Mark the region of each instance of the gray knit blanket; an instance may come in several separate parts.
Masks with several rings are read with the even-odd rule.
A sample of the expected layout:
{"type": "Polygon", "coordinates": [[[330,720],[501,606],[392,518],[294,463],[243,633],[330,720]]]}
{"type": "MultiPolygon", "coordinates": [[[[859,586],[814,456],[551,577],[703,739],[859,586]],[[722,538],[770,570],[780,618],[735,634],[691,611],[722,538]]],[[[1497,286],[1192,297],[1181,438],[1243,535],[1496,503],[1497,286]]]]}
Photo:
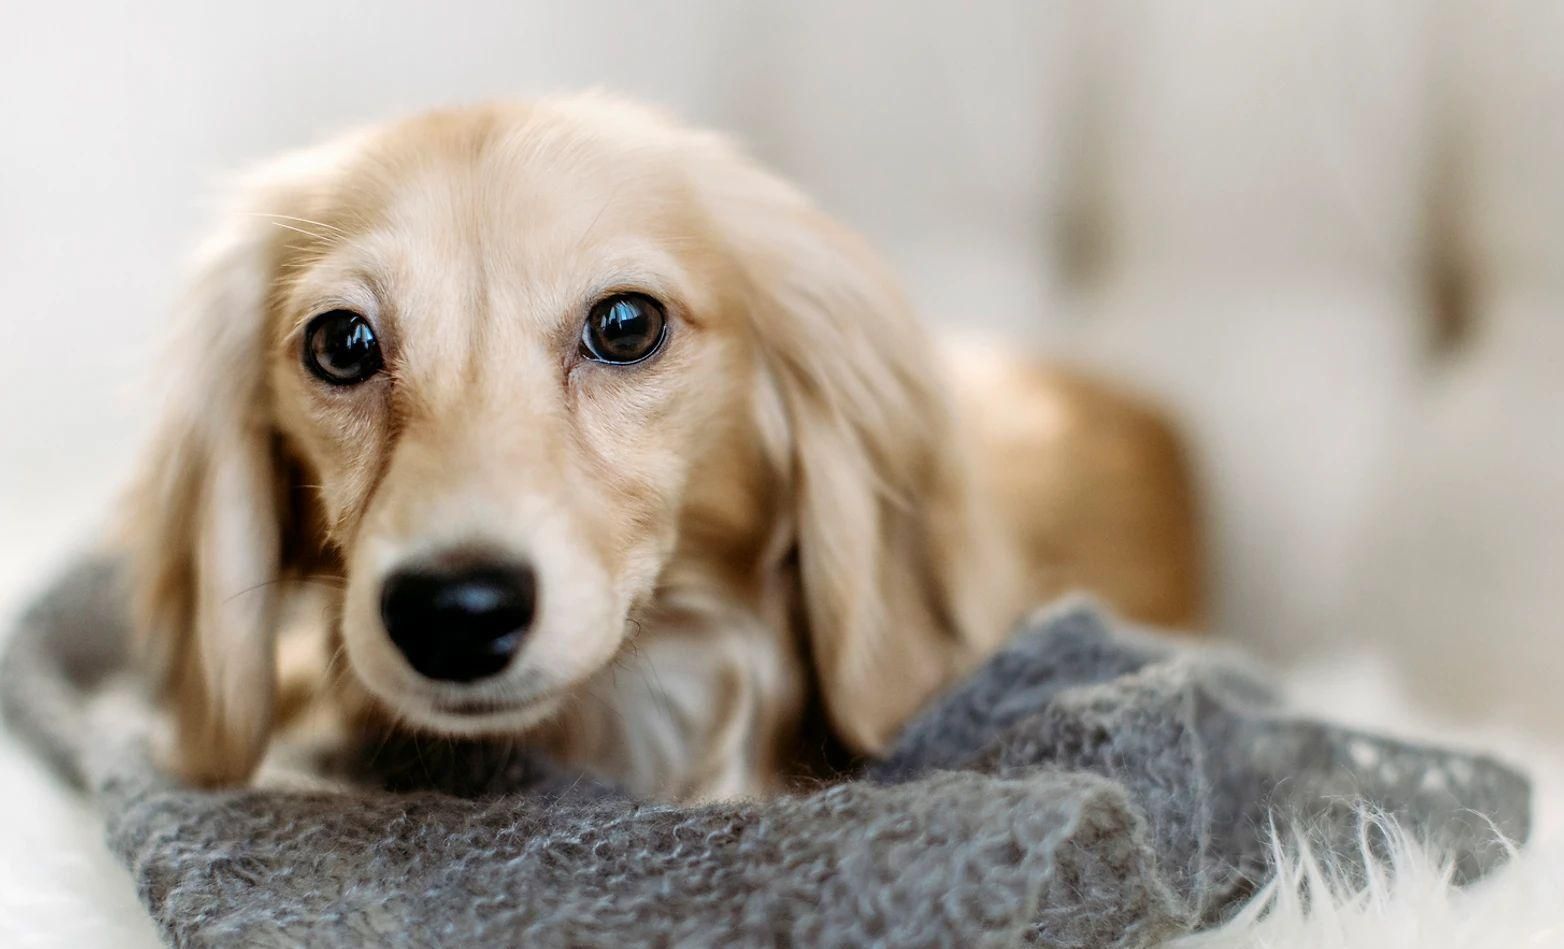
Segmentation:
{"type": "Polygon", "coordinates": [[[0,671],[0,689],[9,723],[102,810],[112,851],[133,874],[143,904],[170,943],[181,946],[733,946],[818,945],[1126,947],[1151,945],[1222,918],[1259,885],[1299,828],[1340,864],[1372,858],[1387,822],[1364,820],[1366,807],[1447,856],[1463,881],[1489,871],[1528,833],[1528,781],[1490,758],[1400,742],[1289,714],[1263,679],[1231,659],[1119,628],[1087,604],[1064,606],[1024,622],[1006,649],[909,723],[890,755],[813,791],[773,799],[684,806],[633,800],[598,781],[481,744],[345,755],[330,766],[353,780],[343,791],[189,791],[156,772],[145,751],[150,707],[127,682],[123,599],[113,563],[87,563],[68,573],[21,618],[0,671]]]}

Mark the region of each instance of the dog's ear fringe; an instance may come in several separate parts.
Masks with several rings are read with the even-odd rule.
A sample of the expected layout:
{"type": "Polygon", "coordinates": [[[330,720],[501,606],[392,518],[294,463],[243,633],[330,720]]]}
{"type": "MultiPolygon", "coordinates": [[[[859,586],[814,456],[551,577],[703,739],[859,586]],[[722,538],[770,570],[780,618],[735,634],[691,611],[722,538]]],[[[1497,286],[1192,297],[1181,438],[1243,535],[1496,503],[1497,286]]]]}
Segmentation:
{"type": "Polygon", "coordinates": [[[266,320],[276,228],[242,202],[200,254],[177,315],[173,344],[161,363],[172,387],[127,503],[125,524],[138,650],[172,710],[175,729],[161,757],[182,778],[204,786],[243,782],[257,766],[271,734],[275,685],[275,628],[283,517],[265,379],[266,320]]]}
{"type": "Polygon", "coordinates": [[[861,753],[881,750],[904,719],[1003,632],[1017,586],[998,547],[1000,536],[979,504],[931,346],[894,278],[861,239],[813,208],[801,195],[718,141],[711,141],[701,184],[713,217],[741,275],[751,327],[764,367],[758,421],[782,483],[789,486],[803,620],[827,713],[841,738],[861,753]]]}

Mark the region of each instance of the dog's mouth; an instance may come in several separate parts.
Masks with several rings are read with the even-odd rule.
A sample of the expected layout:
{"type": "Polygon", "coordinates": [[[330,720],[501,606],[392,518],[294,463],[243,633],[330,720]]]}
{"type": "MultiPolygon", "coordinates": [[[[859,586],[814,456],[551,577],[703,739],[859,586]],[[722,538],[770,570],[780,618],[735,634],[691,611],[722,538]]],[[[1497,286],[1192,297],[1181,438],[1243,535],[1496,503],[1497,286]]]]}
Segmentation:
{"type": "Polygon", "coordinates": [[[509,711],[515,708],[514,703],[499,703],[488,700],[457,700],[442,702],[438,701],[434,703],[435,710],[443,714],[471,717],[477,717],[509,711]]]}
{"type": "Polygon", "coordinates": [[[449,691],[420,689],[401,692],[393,699],[383,694],[377,699],[392,711],[397,719],[423,731],[475,738],[524,731],[551,717],[563,702],[567,690],[539,683],[528,689],[511,685],[498,694],[453,694],[449,691]]]}
{"type": "Polygon", "coordinates": [[[551,716],[562,702],[567,689],[531,676],[525,681],[495,682],[477,686],[453,686],[406,674],[381,677],[373,673],[379,670],[365,669],[350,663],[357,678],[375,704],[385,710],[393,720],[404,723],[415,730],[456,736],[477,737],[521,731],[551,716]]]}
{"type": "Polygon", "coordinates": [[[554,698],[551,693],[543,693],[517,698],[457,697],[437,697],[430,702],[432,710],[441,715],[449,715],[473,719],[492,717],[507,717],[517,713],[523,713],[546,704],[551,704],[554,698]]]}
{"type": "Polygon", "coordinates": [[[526,701],[465,700],[434,702],[415,708],[404,702],[392,706],[398,720],[418,731],[455,737],[480,738],[518,734],[529,730],[552,716],[561,703],[557,696],[548,696],[526,701]]]}

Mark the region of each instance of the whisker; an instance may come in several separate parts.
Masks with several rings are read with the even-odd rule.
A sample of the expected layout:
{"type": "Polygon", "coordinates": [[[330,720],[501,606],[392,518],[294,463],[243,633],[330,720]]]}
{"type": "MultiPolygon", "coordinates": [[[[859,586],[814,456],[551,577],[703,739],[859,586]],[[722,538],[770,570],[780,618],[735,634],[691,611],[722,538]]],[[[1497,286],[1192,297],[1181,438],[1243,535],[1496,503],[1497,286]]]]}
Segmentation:
{"type": "Polygon", "coordinates": [[[328,235],[324,235],[299,228],[280,221],[273,221],[271,222],[275,226],[307,237],[314,241],[328,244],[335,243],[337,239],[333,239],[328,235]]]}
{"type": "Polygon", "coordinates": [[[426,783],[432,787],[435,783],[433,775],[423,754],[419,734],[415,732],[412,736],[412,742],[414,751],[424,775],[426,783]]]}
{"type": "Polygon", "coordinates": [[[225,604],[247,594],[272,586],[287,582],[292,578],[280,578],[282,577],[261,582],[252,586],[241,589],[230,596],[223,601],[225,604]]]}
{"type": "Polygon", "coordinates": [[[580,690],[585,696],[598,704],[602,710],[622,724],[626,721],[622,712],[614,703],[598,694],[590,685],[583,684],[580,690]]]}
{"type": "Polygon", "coordinates": [[[625,187],[632,182],[624,181],[617,185],[600,207],[578,239],[573,250],[578,253],[586,244],[591,235],[610,206],[614,204],[625,187]]]}
{"type": "Polygon", "coordinates": [[[385,708],[390,714],[391,720],[383,730],[379,743],[366,762],[367,767],[372,768],[381,754],[385,751],[392,739],[401,733],[402,715],[396,708],[385,708]]]}
{"type": "Polygon", "coordinates": [[[296,584],[318,586],[332,590],[341,590],[349,583],[346,577],[328,574],[314,574],[306,576],[280,576],[240,589],[224,600],[225,604],[245,595],[265,588],[282,584],[296,584]]]}
{"type": "Polygon", "coordinates": [[[324,229],[333,233],[340,238],[345,238],[349,236],[347,232],[340,228],[325,222],[292,215],[264,212],[250,212],[251,216],[269,219],[275,223],[283,221],[290,221],[324,229]]]}
{"type": "Polygon", "coordinates": [[[662,682],[649,654],[643,653],[637,648],[637,653],[644,665],[640,670],[643,680],[651,693],[654,705],[661,710],[669,725],[677,735],[680,731],[680,721],[673,708],[669,692],[662,682]],[[647,673],[652,677],[647,679],[647,673]]]}
{"type": "Polygon", "coordinates": [[[321,693],[333,691],[332,687],[341,683],[334,679],[348,672],[346,664],[340,661],[345,657],[345,643],[339,643],[329,659],[321,679],[321,693]]]}

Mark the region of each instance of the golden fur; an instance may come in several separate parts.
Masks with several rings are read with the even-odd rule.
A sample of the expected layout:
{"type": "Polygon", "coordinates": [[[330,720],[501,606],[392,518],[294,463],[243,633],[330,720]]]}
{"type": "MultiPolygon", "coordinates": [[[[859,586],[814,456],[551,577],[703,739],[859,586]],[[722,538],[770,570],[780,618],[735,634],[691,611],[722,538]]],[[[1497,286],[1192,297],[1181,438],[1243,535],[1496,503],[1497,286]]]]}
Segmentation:
{"type": "Polygon", "coordinates": [[[178,386],[129,508],[139,631],[176,714],[172,761],[193,782],[243,781],[264,753],[278,715],[277,635],[289,597],[311,590],[329,604],[328,693],[342,713],[441,734],[522,734],[644,793],[683,798],[768,792],[794,773],[800,725],[815,702],[847,748],[873,753],[930,693],[989,652],[1026,605],[1076,584],[1094,588],[1132,614],[1179,624],[1196,616],[1199,559],[1188,485],[1176,444],[1153,412],[1090,383],[1033,368],[957,373],[955,387],[894,281],[863,242],[719,138],[600,95],[438,112],[369,130],[271,164],[242,183],[223,230],[204,253],[168,369],[178,386]],[[520,655],[501,676],[462,686],[422,679],[398,657],[375,613],[380,581],[399,564],[455,545],[529,556],[539,573],[540,613],[520,655]],[[659,356],[633,368],[580,361],[575,348],[585,310],[607,293],[635,290],[666,303],[671,335],[659,356]],[[375,322],[388,371],[355,388],[322,387],[299,365],[300,332],[313,313],[346,306],[375,322]]]}

